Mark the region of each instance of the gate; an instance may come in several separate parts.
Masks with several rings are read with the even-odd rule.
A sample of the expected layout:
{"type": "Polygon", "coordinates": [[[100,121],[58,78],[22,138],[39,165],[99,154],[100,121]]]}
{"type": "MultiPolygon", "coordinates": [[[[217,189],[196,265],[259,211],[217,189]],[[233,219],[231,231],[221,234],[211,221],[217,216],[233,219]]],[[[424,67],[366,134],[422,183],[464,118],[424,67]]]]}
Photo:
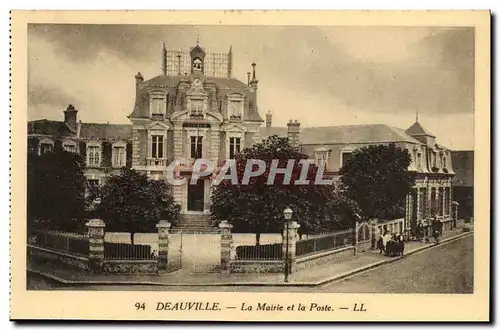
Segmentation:
{"type": "Polygon", "coordinates": [[[182,270],[191,273],[205,273],[220,272],[221,249],[220,246],[221,236],[218,230],[207,232],[193,231],[177,229],[171,231],[169,237],[169,256],[168,260],[169,270],[182,270]]]}

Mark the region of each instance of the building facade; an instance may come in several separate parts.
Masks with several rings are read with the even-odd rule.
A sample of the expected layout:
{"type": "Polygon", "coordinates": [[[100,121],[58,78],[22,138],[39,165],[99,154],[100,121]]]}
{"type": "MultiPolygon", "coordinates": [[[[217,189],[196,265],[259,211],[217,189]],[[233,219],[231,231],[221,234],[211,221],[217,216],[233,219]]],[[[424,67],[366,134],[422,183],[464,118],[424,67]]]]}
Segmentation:
{"type": "Polygon", "coordinates": [[[470,150],[452,151],[452,160],[456,174],[453,180],[454,192],[454,201],[459,202],[458,217],[464,219],[473,217],[474,213],[474,151],[470,150]]]}
{"type": "Polygon", "coordinates": [[[193,169],[194,160],[200,158],[209,159],[216,165],[232,158],[243,149],[272,135],[284,136],[319,163],[325,163],[328,172],[334,179],[335,185],[339,183],[338,171],[346,162],[354,150],[370,145],[394,143],[410,152],[412,160],[409,170],[417,172],[416,184],[406,200],[405,229],[414,228],[418,221],[425,221],[435,214],[442,218],[451,218],[454,170],[450,150],[436,143],[436,137],[425,130],[417,120],[411,127],[405,130],[380,124],[370,125],[301,128],[297,121],[290,121],[286,127],[272,127],[272,113],[267,113],[264,127],[258,108],[258,81],[256,75],[256,65],[252,63],[252,71],[247,73],[247,83],[242,82],[232,77],[232,49],[227,53],[207,53],[198,44],[189,50],[168,50],[164,44],[161,54],[161,70],[158,76],[145,80],[141,73],[135,74],[135,99],[132,111],[128,117],[131,124],[125,125],[86,123],[77,120],[77,109],[70,104],[64,112],[64,121],[39,120],[28,122],[28,149],[30,153],[42,154],[58,148],[81,154],[86,161],[85,175],[90,185],[103,185],[108,176],[119,173],[121,167],[130,167],[146,174],[152,179],[166,179],[168,165],[175,161],[183,160],[175,169],[189,181],[182,185],[173,185],[171,194],[180,205],[184,220],[206,218],[210,211],[210,198],[212,179],[208,177],[199,179],[196,185],[188,185],[193,169]]]}
{"type": "Polygon", "coordinates": [[[290,121],[286,127],[272,127],[272,116],[269,112],[266,116],[266,125],[260,129],[260,137],[265,138],[272,135],[287,136],[291,142],[300,147],[301,151],[306,154],[317,163],[325,164],[327,174],[329,174],[338,188],[340,181],[339,171],[355,150],[371,145],[386,144],[394,143],[398,147],[408,150],[411,157],[411,163],[408,170],[416,172],[416,181],[411,193],[407,196],[406,201],[404,220],[404,229],[398,229],[399,232],[415,228],[416,224],[421,221],[425,224],[434,215],[442,219],[450,219],[452,215],[453,178],[455,174],[450,150],[436,142],[436,137],[430,133],[417,121],[406,130],[381,124],[322,127],[306,127],[301,129],[298,121],[290,121]]]}

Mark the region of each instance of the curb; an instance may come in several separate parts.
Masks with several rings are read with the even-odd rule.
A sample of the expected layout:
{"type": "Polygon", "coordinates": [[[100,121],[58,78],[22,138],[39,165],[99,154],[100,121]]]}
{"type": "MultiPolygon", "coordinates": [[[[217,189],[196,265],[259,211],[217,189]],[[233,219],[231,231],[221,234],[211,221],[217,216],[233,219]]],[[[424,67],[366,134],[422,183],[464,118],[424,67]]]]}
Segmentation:
{"type": "Polygon", "coordinates": [[[247,281],[225,282],[199,283],[171,283],[148,281],[123,281],[117,280],[113,281],[95,280],[70,280],[61,278],[51,274],[28,267],[27,271],[55,281],[65,285],[85,286],[92,285],[141,285],[164,286],[189,286],[193,287],[206,286],[214,287],[221,286],[263,286],[286,287],[312,287],[319,286],[338,281],[355,275],[399,260],[416,253],[431,249],[474,234],[473,228],[470,232],[466,232],[441,240],[439,244],[429,244],[410,250],[402,256],[380,261],[373,263],[339,274],[322,279],[318,281],[310,282],[292,282],[288,283],[278,282],[251,282],[247,281]]]}

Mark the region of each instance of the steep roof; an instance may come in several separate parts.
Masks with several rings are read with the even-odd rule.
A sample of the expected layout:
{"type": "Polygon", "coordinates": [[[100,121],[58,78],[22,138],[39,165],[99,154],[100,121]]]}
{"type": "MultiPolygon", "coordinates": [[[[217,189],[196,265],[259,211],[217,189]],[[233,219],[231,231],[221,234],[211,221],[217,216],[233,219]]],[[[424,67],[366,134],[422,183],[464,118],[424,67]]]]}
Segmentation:
{"type": "Polygon", "coordinates": [[[416,136],[421,135],[425,135],[433,137],[436,137],[428,131],[417,121],[418,122],[416,122],[406,130],[406,133],[413,136],[414,135],[416,136]]]}
{"type": "Polygon", "coordinates": [[[75,135],[71,130],[65,123],[61,121],[57,121],[42,119],[43,120],[28,121],[28,134],[38,134],[54,136],[62,136],[75,135]]]}
{"type": "MultiPolygon", "coordinates": [[[[127,125],[100,123],[80,123],[80,138],[86,138],[124,140],[132,140],[132,125],[127,125]]],[[[63,121],[44,120],[29,121],[28,126],[28,134],[38,134],[54,136],[73,136],[77,135],[69,129],[63,121]]]]}
{"type": "MultiPolygon", "coordinates": [[[[369,125],[351,125],[341,126],[319,127],[306,127],[301,130],[299,140],[301,144],[344,144],[367,143],[396,142],[407,142],[420,144],[419,141],[405,133],[403,129],[393,127],[383,124],[373,124],[369,125]]],[[[282,136],[287,136],[287,127],[270,127],[272,128],[261,127],[259,132],[262,139],[275,134],[282,136]]]]}
{"type": "Polygon", "coordinates": [[[87,138],[105,139],[124,140],[132,140],[132,125],[122,124],[115,124],[93,123],[82,123],[80,131],[80,138],[87,138]]]}
{"type": "MultiPolygon", "coordinates": [[[[192,75],[186,76],[177,76],[159,75],[141,83],[139,86],[139,92],[136,98],[134,107],[132,112],[130,115],[131,118],[145,118],[149,117],[149,111],[148,109],[149,105],[148,92],[153,87],[163,87],[172,88],[177,87],[181,80],[190,81],[193,77],[192,75]]],[[[247,91],[251,88],[248,85],[234,78],[212,77],[204,77],[205,81],[214,83],[218,89],[228,90],[247,91]]],[[[250,111],[245,114],[245,120],[255,122],[263,122],[263,121],[258,112],[258,107],[255,103],[251,108],[250,111]]]]}

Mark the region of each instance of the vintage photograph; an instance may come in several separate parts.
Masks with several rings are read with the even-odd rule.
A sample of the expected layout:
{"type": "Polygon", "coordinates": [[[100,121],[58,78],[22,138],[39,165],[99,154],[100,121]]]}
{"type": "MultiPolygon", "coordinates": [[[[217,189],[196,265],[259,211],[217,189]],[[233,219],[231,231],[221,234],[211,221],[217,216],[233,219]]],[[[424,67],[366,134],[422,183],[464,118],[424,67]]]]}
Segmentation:
{"type": "MultiPolygon", "coordinates": [[[[479,221],[489,225],[489,219],[475,219],[475,154],[477,147],[477,125],[477,31],[473,25],[379,25],[139,24],[53,23],[27,23],[26,42],[26,207],[25,232],[25,289],[28,293],[105,292],[233,292],[233,297],[249,292],[386,294],[475,294],[477,259],[475,226],[479,221]]],[[[130,301],[135,310],[182,311],[238,310],[277,311],[291,308],[267,301],[220,306],[216,299],[188,302],[166,299],[159,302],[130,301]]],[[[306,311],[319,310],[365,312],[367,303],[322,305],[310,302],[301,304],[306,311]]]]}

